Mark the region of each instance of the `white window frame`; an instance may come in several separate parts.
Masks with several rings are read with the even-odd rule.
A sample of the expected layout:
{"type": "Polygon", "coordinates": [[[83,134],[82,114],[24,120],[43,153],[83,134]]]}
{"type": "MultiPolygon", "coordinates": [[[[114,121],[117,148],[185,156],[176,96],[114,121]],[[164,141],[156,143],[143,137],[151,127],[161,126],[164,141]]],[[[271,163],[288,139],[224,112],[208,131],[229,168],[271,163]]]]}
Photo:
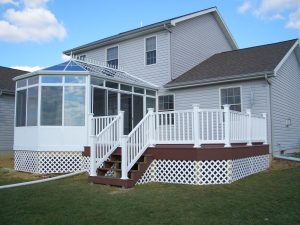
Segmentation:
{"type": "Polygon", "coordinates": [[[235,86],[224,86],[219,88],[219,108],[221,109],[222,107],[221,90],[225,89],[236,88],[240,88],[240,96],[241,100],[240,98],[241,102],[240,100],[241,104],[240,102],[241,106],[241,113],[243,110],[243,100],[242,102],[243,96],[242,98],[243,94],[242,86],[237,85],[235,86]]]}
{"type": "Polygon", "coordinates": [[[26,80],[26,85],[22,87],[17,87],[17,82],[19,81],[16,82],[15,87],[16,92],[15,95],[15,114],[14,123],[14,127],[35,127],[39,126],[39,106],[40,84],[40,75],[38,75],[33,76],[33,77],[37,76],[38,78],[38,82],[35,84],[28,85],[28,79],[32,77],[24,78],[26,79],[23,80],[26,80]],[[28,126],[27,123],[27,118],[28,96],[28,89],[37,86],[38,88],[38,102],[37,121],[37,125],[32,125],[28,126]],[[17,126],[16,121],[17,123],[17,116],[16,112],[17,106],[17,92],[22,90],[26,90],[26,94],[25,119],[25,125],[23,126],[17,126]]]}
{"type": "Polygon", "coordinates": [[[152,66],[157,64],[158,58],[158,51],[157,38],[157,34],[155,35],[148,36],[144,38],[144,65],[147,66],[152,66]],[[147,56],[146,52],[147,54],[146,49],[146,40],[150,38],[153,38],[151,37],[155,37],[156,43],[156,50],[155,48],[156,52],[156,62],[152,64],[147,64],[147,58],[146,54],[147,56]]]}
{"type": "Polygon", "coordinates": [[[157,100],[157,110],[158,112],[162,112],[175,111],[175,101],[176,103],[175,98],[175,94],[173,93],[169,93],[171,94],[162,94],[158,95],[157,100]],[[166,96],[171,96],[169,95],[173,95],[173,99],[174,101],[173,106],[174,104],[174,109],[172,110],[160,110],[159,107],[159,97],[166,96]]]}
{"type": "Polygon", "coordinates": [[[120,63],[119,57],[120,59],[119,54],[119,45],[112,45],[114,46],[110,46],[105,49],[105,64],[108,68],[108,62],[107,64],[108,60],[107,57],[108,51],[109,49],[117,47],[118,57],[117,59],[118,61],[117,69],[118,67],[119,69],[120,63]]]}
{"type": "MultiPolygon", "coordinates": [[[[39,126],[50,128],[53,127],[85,127],[86,125],[86,120],[83,126],[67,126],[63,123],[65,122],[64,120],[65,94],[65,87],[68,86],[81,86],[85,87],[85,96],[87,92],[86,91],[88,83],[86,82],[88,81],[87,76],[74,74],[63,75],[58,73],[54,75],[61,76],[62,76],[62,83],[42,83],[42,76],[47,76],[46,74],[40,75],[40,94],[43,86],[58,86],[62,87],[62,125],[42,125],[40,124],[41,118],[41,112],[39,115],[39,126]],[[65,77],[67,76],[80,76],[85,77],[85,83],[65,83],[65,77]]],[[[85,109],[87,103],[85,101],[85,109]]],[[[40,104],[39,108],[41,108],[41,101],[40,104]]],[[[40,101],[42,100],[40,97],[40,101]]],[[[86,110],[85,113],[86,114],[86,110]]],[[[86,115],[84,116],[86,117],[86,115]]]]}

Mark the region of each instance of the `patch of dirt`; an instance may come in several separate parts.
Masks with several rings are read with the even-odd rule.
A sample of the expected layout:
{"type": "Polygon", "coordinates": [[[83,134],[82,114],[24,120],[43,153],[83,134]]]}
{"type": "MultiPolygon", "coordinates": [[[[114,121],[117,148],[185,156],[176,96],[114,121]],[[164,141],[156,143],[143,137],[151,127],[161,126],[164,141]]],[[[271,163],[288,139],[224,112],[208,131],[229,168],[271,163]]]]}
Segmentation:
{"type": "Polygon", "coordinates": [[[9,168],[13,169],[14,165],[14,158],[13,151],[0,151],[0,169],[1,167],[4,168],[9,168]]]}
{"type": "Polygon", "coordinates": [[[298,162],[287,160],[277,159],[273,159],[270,167],[270,170],[282,170],[292,168],[300,167],[300,162],[298,162]]]}
{"type": "Polygon", "coordinates": [[[42,176],[29,173],[22,172],[16,171],[12,169],[8,168],[0,168],[0,177],[3,179],[7,179],[20,180],[18,179],[25,180],[32,180],[41,179],[41,177],[42,176]]]}

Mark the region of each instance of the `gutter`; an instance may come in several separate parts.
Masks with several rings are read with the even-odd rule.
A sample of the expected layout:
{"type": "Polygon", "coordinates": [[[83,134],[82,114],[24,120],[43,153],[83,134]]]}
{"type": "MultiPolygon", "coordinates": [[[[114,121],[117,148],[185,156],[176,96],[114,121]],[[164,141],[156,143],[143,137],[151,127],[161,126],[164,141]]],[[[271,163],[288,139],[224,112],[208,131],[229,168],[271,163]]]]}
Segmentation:
{"type": "Polygon", "coordinates": [[[203,86],[216,84],[223,83],[238,81],[250,80],[255,79],[263,79],[266,77],[264,76],[270,77],[274,76],[274,75],[273,71],[266,71],[268,72],[258,73],[254,73],[241,75],[233,76],[227,76],[223,78],[203,79],[205,80],[200,81],[196,81],[182,82],[179,83],[171,86],[172,85],[165,84],[164,87],[171,90],[172,89],[177,89],[191,87],[203,86]]]}

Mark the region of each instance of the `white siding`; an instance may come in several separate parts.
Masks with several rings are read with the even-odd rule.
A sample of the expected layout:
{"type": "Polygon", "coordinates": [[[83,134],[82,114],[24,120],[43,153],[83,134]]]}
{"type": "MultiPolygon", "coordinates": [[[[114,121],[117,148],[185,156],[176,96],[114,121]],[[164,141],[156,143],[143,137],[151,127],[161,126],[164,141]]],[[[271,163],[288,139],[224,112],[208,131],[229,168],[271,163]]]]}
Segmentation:
{"type": "Polygon", "coordinates": [[[220,52],[232,50],[232,48],[229,43],[214,17],[212,14],[207,14],[196,18],[179,23],[172,29],[171,38],[171,47],[172,69],[172,77],[173,79],[177,77],[195,66],[209,57],[215,54],[220,52]]]}
{"type": "Polygon", "coordinates": [[[171,72],[173,78],[175,78],[214,54],[225,51],[232,50],[230,45],[223,32],[212,14],[207,14],[199,17],[178,23],[176,26],[171,28],[171,33],[165,30],[148,35],[142,36],[124,41],[108,46],[101,47],[87,52],[83,52],[87,57],[95,59],[102,62],[105,62],[106,56],[106,48],[118,45],[119,49],[119,65],[123,67],[129,73],[161,87],[171,80],[171,72]],[[151,65],[145,65],[145,38],[155,35],[157,38],[157,64],[151,65]],[[170,60],[171,56],[172,63],[170,60]]]}
{"type": "Polygon", "coordinates": [[[268,143],[270,143],[271,137],[271,131],[269,111],[269,86],[265,80],[255,80],[251,81],[247,81],[231,83],[226,84],[222,84],[199,87],[181,89],[172,91],[175,95],[175,109],[177,110],[192,109],[192,104],[199,104],[200,108],[213,109],[220,108],[220,88],[237,87],[241,87],[242,103],[242,109],[243,113],[247,109],[251,109],[252,113],[257,114],[267,113],[268,123],[268,143]]]}
{"type": "Polygon", "coordinates": [[[272,79],[271,92],[272,121],[273,135],[273,147],[274,151],[282,150],[295,149],[300,149],[300,69],[299,64],[296,57],[294,53],[292,53],[285,63],[282,66],[279,70],[276,77],[272,79]],[[291,119],[292,126],[286,127],[286,119],[291,119]]]}
{"type": "MultiPolygon", "coordinates": [[[[133,75],[143,79],[156,85],[161,86],[170,81],[169,43],[169,31],[161,31],[161,32],[150,34],[152,35],[143,36],[128,40],[117,43],[119,47],[119,65],[122,66],[125,71],[133,75]],[[156,35],[157,39],[157,63],[152,65],[145,65],[145,38],[148,37],[153,36],[156,35]]],[[[106,48],[116,45],[111,45],[86,52],[81,54],[86,54],[88,58],[93,58],[102,62],[105,62],[106,54],[106,48]]]]}
{"type": "Polygon", "coordinates": [[[14,96],[6,95],[1,95],[0,98],[0,150],[12,150],[13,148],[14,122],[14,96]]]}
{"type": "Polygon", "coordinates": [[[220,108],[220,88],[235,87],[241,87],[242,101],[242,111],[245,111],[247,109],[252,109],[253,114],[268,113],[268,101],[267,84],[265,80],[255,80],[253,81],[248,81],[240,82],[225,84],[212,85],[208,86],[188,88],[176,90],[172,91],[175,93],[175,108],[178,110],[187,109],[191,109],[193,104],[200,104],[200,108],[209,108],[211,109],[216,108],[220,108]]]}

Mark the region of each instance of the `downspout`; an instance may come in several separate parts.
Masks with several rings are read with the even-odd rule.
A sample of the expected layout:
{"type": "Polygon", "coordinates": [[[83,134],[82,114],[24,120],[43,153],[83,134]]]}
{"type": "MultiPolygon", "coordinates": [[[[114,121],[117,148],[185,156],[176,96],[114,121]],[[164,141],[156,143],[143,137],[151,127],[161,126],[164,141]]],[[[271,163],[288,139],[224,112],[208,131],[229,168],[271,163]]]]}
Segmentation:
{"type": "Polygon", "coordinates": [[[172,54],[171,53],[171,34],[172,32],[169,27],[165,24],[164,25],[164,29],[168,31],[169,43],[169,67],[170,81],[172,80],[172,65],[171,60],[172,62],[171,58],[172,54]]]}
{"type": "Polygon", "coordinates": [[[265,73],[264,77],[268,85],[268,94],[269,110],[268,115],[269,113],[269,117],[268,121],[270,125],[270,130],[269,128],[270,134],[269,140],[270,140],[269,146],[271,146],[271,152],[273,156],[273,131],[272,116],[272,112],[271,95],[271,81],[268,77],[267,73],[265,73]]]}

